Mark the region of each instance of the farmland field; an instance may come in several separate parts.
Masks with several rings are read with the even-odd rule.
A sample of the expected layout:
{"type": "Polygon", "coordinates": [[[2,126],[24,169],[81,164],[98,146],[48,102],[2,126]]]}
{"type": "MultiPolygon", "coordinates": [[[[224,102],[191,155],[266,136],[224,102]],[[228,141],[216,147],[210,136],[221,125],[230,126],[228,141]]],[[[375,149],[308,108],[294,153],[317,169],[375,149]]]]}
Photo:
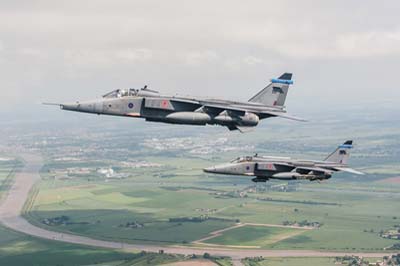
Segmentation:
{"type": "Polygon", "coordinates": [[[0,201],[1,199],[2,193],[6,192],[9,188],[12,182],[15,172],[16,171],[21,167],[23,163],[20,161],[16,159],[12,158],[4,158],[4,159],[0,161],[0,201]]]}
{"type": "Polygon", "coordinates": [[[399,139],[400,132],[393,122],[365,119],[363,111],[350,118],[344,117],[340,120],[323,117],[322,121],[296,125],[295,132],[289,123],[277,120],[263,124],[255,131],[248,134],[237,134],[214,127],[202,128],[173,126],[147,123],[145,128],[140,122],[115,122],[105,117],[105,130],[89,120],[86,128],[50,129],[36,138],[43,140],[32,146],[27,136],[26,146],[41,151],[46,163],[41,170],[42,180],[31,194],[32,204],[25,211],[24,216],[35,225],[54,231],[68,232],[93,238],[145,244],[198,246],[201,239],[206,239],[202,244],[281,250],[287,249],[356,252],[382,252],[396,244],[398,240],[381,238],[380,233],[400,224],[400,184],[383,182],[389,178],[398,177],[399,139]],[[366,173],[363,177],[345,173],[338,173],[325,182],[289,182],[271,181],[264,184],[253,184],[248,177],[232,176],[219,176],[202,173],[202,168],[229,161],[240,155],[262,154],[303,158],[324,159],[339,143],[354,137],[355,146],[350,159],[351,166],[366,173]],[[255,226],[247,226],[225,231],[219,236],[211,237],[214,232],[239,224],[299,225],[318,225],[310,230],[255,226]],[[374,131],[374,124],[379,124],[380,132],[374,131]],[[355,128],[349,129],[342,124],[353,124],[355,128]]]}
{"type": "Polygon", "coordinates": [[[186,260],[183,256],[154,254],[129,253],[105,249],[94,248],[78,245],[61,243],[52,241],[44,240],[11,231],[5,228],[0,226],[0,265],[25,266],[25,265],[42,266],[55,266],[53,265],[68,266],[99,265],[110,265],[114,266],[125,265],[150,266],[186,260]]]}
{"type": "MultiPolygon", "coordinates": [[[[235,229],[207,242],[215,244],[259,246],[263,248],[284,249],[354,250],[365,251],[377,251],[392,245],[395,241],[379,237],[379,231],[387,229],[398,223],[397,216],[399,209],[400,190],[393,186],[377,182],[372,185],[356,182],[330,181],[326,183],[302,183],[297,185],[297,190],[292,192],[262,191],[263,185],[257,185],[258,191],[253,189],[251,183],[239,186],[232,186],[229,179],[211,186],[214,177],[185,176],[184,183],[181,175],[160,180],[159,176],[145,175],[139,177],[133,176],[120,181],[95,182],[82,179],[72,180],[56,180],[48,178],[42,182],[33,207],[26,215],[35,224],[55,230],[91,236],[102,239],[119,239],[131,243],[155,242],[165,244],[181,243],[186,244],[208,236],[211,232],[231,226],[237,222],[282,225],[284,221],[295,222],[306,221],[322,223],[320,228],[295,234],[269,241],[269,232],[267,228],[256,229],[246,228],[235,229]],[[46,226],[42,221],[63,215],[69,217],[68,224],[46,226]],[[200,217],[207,216],[208,218],[197,222],[186,220],[175,221],[170,219],[200,217]],[[237,190],[247,191],[245,197],[238,197],[237,190]],[[133,222],[141,225],[133,228],[125,224],[133,222]]],[[[244,179],[238,178],[239,183],[244,179]]]]}
{"type": "Polygon", "coordinates": [[[299,229],[281,228],[277,227],[257,226],[244,226],[242,227],[236,228],[225,232],[220,236],[207,240],[206,243],[216,244],[220,245],[241,246],[252,246],[257,247],[264,246],[281,241],[285,239],[293,237],[304,232],[304,231],[299,229]]]}
{"type": "Polygon", "coordinates": [[[246,266],[307,266],[311,265],[326,266],[333,266],[338,264],[335,264],[335,260],[332,258],[270,258],[261,261],[249,263],[250,262],[245,263],[246,266]]]}

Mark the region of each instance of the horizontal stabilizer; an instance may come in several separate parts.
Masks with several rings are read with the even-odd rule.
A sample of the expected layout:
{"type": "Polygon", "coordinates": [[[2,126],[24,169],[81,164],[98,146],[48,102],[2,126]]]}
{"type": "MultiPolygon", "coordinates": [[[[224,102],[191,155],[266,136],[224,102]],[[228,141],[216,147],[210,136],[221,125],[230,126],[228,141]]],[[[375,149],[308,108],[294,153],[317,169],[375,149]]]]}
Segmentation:
{"type": "Polygon", "coordinates": [[[254,130],[254,127],[248,127],[240,126],[236,126],[237,129],[242,133],[244,133],[249,132],[254,130]]]}
{"type": "Polygon", "coordinates": [[[286,114],[287,113],[274,112],[270,111],[266,112],[265,111],[261,113],[268,114],[274,116],[288,119],[298,121],[305,122],[309,121],[308,120],[294,116],[286,114]]]}
{"type": "Polygon", "coordinates": [[[365,173],[355,170],[351,168],[344,168],[340,167],[336,167],[333,169],[340,171],[346,172],[359,175],[365,175],[365,173]]]}

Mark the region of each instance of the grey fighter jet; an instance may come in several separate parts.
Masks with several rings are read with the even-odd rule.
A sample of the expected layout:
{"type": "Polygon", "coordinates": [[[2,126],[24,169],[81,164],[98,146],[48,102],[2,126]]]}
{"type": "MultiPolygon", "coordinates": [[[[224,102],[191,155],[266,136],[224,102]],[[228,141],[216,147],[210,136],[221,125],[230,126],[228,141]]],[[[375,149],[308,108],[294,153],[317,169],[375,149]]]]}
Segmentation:
{"type": "Polygon", "coordinates": [[[349,140],[337,147],[337,149],[323,160],[322,161],[293,159],[289,157],[260,156],[256,155],[237,158],[229,163],[216,166],[204,169],[204,172],[209,173],[231,175],[242,175],[254,177],[251,181],[256,182],[265,182],[270,179],[289,180],[302,180],[319,181],[329,179],[334,172],[342,171],[362,175],[363,173],[347,167],[347,163],[352,145],[353,141],[349,140]]]}
{"type": "Polygon", "coordinates": [[[255,95],[248,102],[240,102],[211,99],[204,99],[163,95],[156,91],[148,89],[147,86],[140,90],[132,89],[119,89],[111,92],[105,95],[100,99],[92,101],[79,102],[67,104],[49,104],[52,105],[58,105],[64,110],[98,114],[101,115],[109,115],[144,118],[146,121],[161,122],[174,124],[205,125],[209,124],[226,126],[231,130],[238,130],[242,132],[246,131],[251,128],[257,126],[260,120],[271,117],[280,117],[294,120],[305,121],[302,119],[287,115],[284,105],[289,87],[293,83],[291,73],[285,73],[276,79],[272,79],[270,84],[255,95]]]}

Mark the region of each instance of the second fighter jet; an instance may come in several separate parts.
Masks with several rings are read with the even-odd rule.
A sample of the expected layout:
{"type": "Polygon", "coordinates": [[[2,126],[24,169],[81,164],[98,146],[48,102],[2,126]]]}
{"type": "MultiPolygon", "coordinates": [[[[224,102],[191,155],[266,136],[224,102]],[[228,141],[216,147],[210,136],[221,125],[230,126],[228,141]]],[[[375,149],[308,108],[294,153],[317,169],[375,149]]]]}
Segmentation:
{"type": "Polygon", "coordinates": [[[310,160],[294,159],[287,157],[263,156],[249,156],[237,158],[229,163],[219,165],[203,169],[208,173],[231,175],[238,175],[251,176],[253,182],[265,182],[270,179],[289,180],[301,180],[320,181],[328,179],[336,172],[342,171],[362,175],[363,173],[348,167],[347,163],[350,155],[350,150],[352,147],[352,140],[348,140],[343,144],[338,146],[338,148],[323,160],[310,160]]]}

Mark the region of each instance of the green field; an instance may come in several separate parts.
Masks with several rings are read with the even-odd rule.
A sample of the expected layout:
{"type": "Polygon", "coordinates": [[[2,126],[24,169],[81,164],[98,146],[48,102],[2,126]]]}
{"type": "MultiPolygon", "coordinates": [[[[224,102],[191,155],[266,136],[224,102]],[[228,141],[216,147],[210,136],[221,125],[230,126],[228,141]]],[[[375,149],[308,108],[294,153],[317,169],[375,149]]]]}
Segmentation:
{"type": "MultiPolygon", "coordinates": [[[[389,240],[379,237],[378,233],[399,223],[396,216],[399,210],[400,189],[389,184],[349,182],[332,180],[323,184],[302,182],[295,192],[277,192],[273,191],[249,193],[243,199],[237,196],[221,197],[218,193],[232,193],[238,189],[244,189],[252,183],[236,186],[228,181],[214,183],[214,177],[191,175],[185,176],[183,168],[180,175],[162,179],[157,176],[144,174],[106,183],[99,181],[88,181],[83,179],[67,180],[55,180],[47,177],[41,184],[33,207],[25,216],[37,225],[59,231],[70,232],[102,239],[123,240],[130,243],[147,242],[164,244],[189,243],[207,236],[214,231],[231,226],[237,221],[248,223],[273,224],[281,224],[285,221],[315,221],[323,224],[321,228],[271,240],[269,234],[276,235],[267,228],[241,228],[225,232],[221,237],[210,239],[209,243],[256,246],[274,249],[299,249],[378,251],[395,243],[395,240],[389,240]],[[44,219],[57,217],[64,215],[70,217],[69,224],[49,226],[43,224],[44,219]],[[170,222],[169,218],[196,217],[207,215],[214,218],[200,222],[170,222]],[[144,226],[139,228],[128,228],[123,226],[130,222],[137,222],[144,226]],[[263,202],[263,198],[273,199],[263,202]]],[[[187,159],[185,165],[190,173],[194,172],[187,159]]],[[[192,159],[194,165],[202,164],[202,160],[192,159]]]]}
{"type": "Polygon", "coordinates": [[[53,226],[52,230],[66,231],[106,239],[123,239],[128,242],[148,242],[175,243],[186,243],[196,240],[213,231],[233,225],[234,221],[215,220],[211,219],[201,222],[169,222],[169,218],[192,217],[202,215],[195,209],[207,206],[218,206],[223,209],[223,202],[209,197],[207,191],[190,190],[172,191],[160,188],[145,189],[140,185],[141,189],[133,190],[128,187],[116,187],[100,185],[101,186],[85,186],[40,190],[35,202],[35,206],[31,212],[27,213],[27,217],[43,227],[41,222],[45,219],[65,215],[71,218],[70,224],[62,226],[53,226]],[[122,226],[129,222],[144,224],[142,228],[127,228],[122,226]]]}
{"type": "MultiPolygon", "coordinates": [[[[27,265],[38,266],[67,266],[94,265],[123,266],[127,265],[144,266],[148,266],[159,265],[188,259],[182,256],[175,255],[144,253],[131,253],[116,251],[108,249],[95,248],[72,244],[63,243],[36,238],[19,233],[0,226],[0,265],[4,265],[23,266],[27,265]]],[[[7,191],[12,183],[15,172],[22,166],[22,162],[18,160],[0,161],[0,201],[3,193],[7,191]]]]}
{"type": "Polygon", "coordinates": [[[28,236],[0,227],[0,265],[25,266],[25,265],[40,266],[56,266],[105,265],[121,266],[125,265],[144,266],[150,266],[168,263],[187,259],[182,256],[145,253],[130,253],[120,252],[108,249],[91,248],[89,247],[44,240],[28,236]]]}
{"type": "MultiPolygon", "coordinates": [[[[246,134],[238,134],[216,127],[186,127],[157,124],[142,124],[125,120],[118,122],[111,118],[100,128],[97,123],[91,122],[84,127],[59,125],[57,130],[50,124],[48,133],[43,133],[42,127],[37,130],[37,147],[44,155],[46,164],[41,171],[42,178],[24,215],[34,224],[52,230],[72,233],[96,238],[123,241],[131,243],[156,243],[162,245],[197,245],[193,241],[208,237],[212,232],[229,227],[238,223],[275,224],[306,222],[316,222],[321,224],[320,228],[286,236],[286,232],[272,232],[279,229],[246,227],[224,232],[222,236],[210,239],[206,242],[210,244],[257,246],[269,249],[311,249],[315,250],[379,252],[399,241],[384,239],[378,233],[400,224],[400,184],[380,182],[384,179],[400,175],[398,164],[400,145],[400,130],[394,120],[377,116],[382,110],[368,111],[351,107],[350,116],[340,115],[336,112],[329,114],[311,114],[315,120],[308,123],[297,123],[294,129],[292,124],[276,118],[260,124],[256,131],[246,134]],[[253,154],[287,156],[298,158],[323,159],[341,143],[350,138],[354,139],[355,146],[350,159],[350,166],[368,173],[362,177],[346,173],[338,173],[326,182],[291,182],[294,189],[284,192],[251,182],[249,177],[211,175],[202,173],[202,168],[228,161],[238,156],[253,154]],[[98,173],[98,169],[111,167],[119,176],[109,178],[98,173]],[[64,216],[67,220],[58,224],[44,223],[64,216]],[[69,173],[81,168],[88,170],[78,174],[69,173]],[[135,166],[139,162],[150,163],[150,166],[135,166]]],[[[278,187],[286,182],[272,181],[267,184],[278,187]]],[[[32,142],[27,139],[25,145],[29,147],[32,142]]]]}
{"type": "Polygon", "coordinates": [[[333,266],[338,264],[335,264],[335,259],[331,258],[269,258],[267,259],[258,261],[250,260],[245,260],[244,263],[245,266],[315,266],[333,266]]]}
{"type": "Polygon", "coordinates": [[[22,161],[15,159],[12,159],[8,160],[0,161],[0,200],[2,195],[2,194],[7,191],[10,187],[16,171],[17,171],[21,168],[23,164],[22,161]]]}
{"type": "Polygon", "coordinates": [[[215,237],[204,242],[208,243],[222,245],[247,246],[263,247],[264,246],[281,241],[285,239],[293,237],[304,232],[304,230],[285,228],[270,227],[256,226],[245,226],[237,228],[225,232],[220,236],[215,237]]]}

